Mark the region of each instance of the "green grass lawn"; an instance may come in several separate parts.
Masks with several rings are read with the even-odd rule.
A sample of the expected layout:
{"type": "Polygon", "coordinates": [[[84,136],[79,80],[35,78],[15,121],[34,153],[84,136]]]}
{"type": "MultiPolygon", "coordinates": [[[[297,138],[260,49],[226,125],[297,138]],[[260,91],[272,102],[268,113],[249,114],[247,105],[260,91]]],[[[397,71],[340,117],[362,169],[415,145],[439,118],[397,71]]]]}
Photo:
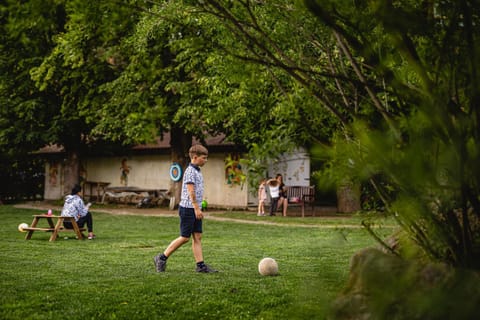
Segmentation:
{"type": "MultiPolygon", "coordinates": [[[[0,207],[1,254],[0,271],[0,319],[307,319],[323,318],[327,305],[344,286],[348,277],[349,258],[358,250],[376,243],[362,228],[331,228],[337,218],[274,218],[280,225],[249,224],[208,219],[204,223],[203,245],[205,261],[221,272],[214,274],[196,274],[190,243],[180,249],[169,259],[166,273],[155,273],[153,256],[164,249],[178,234],[178,219],[174,217],[151,217],[94,213],[96,240],[75,240],[72,233],[62,233],[56,242],[48,242],[50,233],[36,232],[30,241],[24,240],[25,234],[18,231],[17,226],[22,222],[31,223],[33,214],[39,214],[38,210],[20,209],[5,205],[0,207]],[[276,258],[281,274],[275,277],[262,277],[257,270],[258,262],[266,256],[276,258]],[[311,225],[304,228],[300,224],[311,225]]],[[[241,213],[224,214],[239,219],[267,219],[241,213]]],[[[359,224],[360,218],[341,220],[345,224],[359,224]]],[[[392,231],[388,226],[383,231],[387,234],[392,231]]]]}

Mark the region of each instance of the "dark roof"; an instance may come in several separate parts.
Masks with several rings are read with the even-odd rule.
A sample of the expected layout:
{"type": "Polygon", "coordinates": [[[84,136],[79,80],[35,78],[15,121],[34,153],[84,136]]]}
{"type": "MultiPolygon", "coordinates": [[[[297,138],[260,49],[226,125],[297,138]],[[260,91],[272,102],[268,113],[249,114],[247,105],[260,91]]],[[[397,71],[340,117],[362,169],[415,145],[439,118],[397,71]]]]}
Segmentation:
{"type": "Polygon", "coordinates": [[[56,144],[51,144],[42,148],[35,152],[35,154],[51,154],[60,153],[65,151],[63,146],[56,144]]]}
{"type": "MultiPolygon", "coordinates": [[[[170,149],[170,132],[168,132],[163,134],[163,138],[157,137],[154,142],[150,143],[137,145],[132,148],[134,150],[143,150],[166,149],[170,149]]],[[[217,147],[228,146],[233,147],[234,143],[229,142],[225,142],[225,135],[221,134],[223,135],[218,135],[214,137],[207,137],[205,140],[207,147],[217,147]]],[[[192,144],[196,143],[200,143],[200,141],[193,137],[192,144]]]]}
{"type": "MultiPolygon", "coordinates": [[[[143,144],[136,145],[129,149],[132,151],[140,151],[138,152],[146,151],[150,152],[161,151],[168,151],[170,148],[170,132],[163,133],[163,137],[157,137],[154,142],[143,144]]],[[[207,137],[205,140],[206,145],[209,149],[218,150],[228,149],[231,150],[236,150],[237,149],[234,143],[225,141],[225,135],[221,134],[213,137],[207,137]]],[[[65,152],[65,148],[61,145],[55,144],[51,144],[42,148],[34,153],[39,154],[56,154],[65,152]]],[[[200,143],[198,139],[194,138],[192,140],[192,144],[200,143]]]]}

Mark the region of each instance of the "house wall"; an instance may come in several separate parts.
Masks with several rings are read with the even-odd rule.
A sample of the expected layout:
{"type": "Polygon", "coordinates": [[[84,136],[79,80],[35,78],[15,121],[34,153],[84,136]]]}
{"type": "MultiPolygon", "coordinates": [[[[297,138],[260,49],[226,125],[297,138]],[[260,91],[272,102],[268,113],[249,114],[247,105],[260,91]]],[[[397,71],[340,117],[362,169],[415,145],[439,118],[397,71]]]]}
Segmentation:
{"type": "MultiPolygon", "coordinates": [[[[127,157],[93,157],[83,160],[81,168],[83,178],[87,181],[110,182],[109,188],[125,185],[149,189],[170,189],[172,183],[169,172],[171,163],[169,155],[134,155],[127,157]],[[127,180],[122,180],[122,171],[124,167],[128,169],[127,180]]],[[[232,155],[225,153],[210,153],[207,163],[202,169],[205,181],[205,191],[204,196],[211,207],[226,208],[245,208],[249,206],[256,206],[258,202],[256,190],[249,190],[248,183],[239,183],[234,179],[229,178],[225,168],[225,160],[232,155]]],[[[278,173],[282,174],[286,185],[310,186],[310,159],[305,150],[300,149],[293,153],[285,155],[269,165],[267,176],[273,177],[278,173]]],[[[54,200],[63,198],[71,190],[64,190],[63,174],[64,170],[63,162],[51,160],[46,163],[45,188],[44,198],[54,200]]],[[[246,172],[246,168],[240,168],[240,171],[246,172]]]]}
{"type": "MultiPolygon", "coordinates": [[[[171,162],[169,155],[136,155],[127,157],[94,157],[83,160],[81,166],[81,175],[85,181],[110,182],[109,187],[116,187],[125,185],[149,189],[170,189],[171,184],[170,171],[171,162]],[[126,179],[122,179],[122,172],[126,170],[126,179]]],[[[246,208],[248,204],[248,188],[246,184],[242,185],[233,183],[227,178],[225,170],[225,160],[228,154],[209,154],[208,161],[202,169],[205,185],[204,197],[211,207],[232,208],[246,208]]],[[[64,190],[63,175],[63,167],[61,163],[56,164],[57,179],[49,178],[49,173],[56,166],[51,160],[46,165],[45,193],[44,199],[61,199],[71,190],[64,190]]]]}
{"type": "Polygon", "coordinates": [[[46,162],[45,168],[44,199],[58,199],[62,197],[64,193],[64,177],[63,175],[64,171],[64,167],[62,162],[57,160],[51,160],[46,162]]]}
{"type": "Polygon", "coordinates": [[[294,152],[281,156],[278,161],[272,162],[269,166],[268,172],[268,176],[274,178],[278,173],[282,174],[285,185],[290,186],[310,186],[310,158],[307,152],[303,149],[298,149],[294,152]]]}
{"type": "Polygon", "coordinates": [[[202,169],[205,181],[205,192],[204,197],[210,206],[224,208],[246,208],[248,205],[248,187],[246,182],[244,185],[230,182],[232,181],[226,176],[225,161],[227,154],[222,155],[210,154],[206,165],[202,169]]]}
{"type": "MultiPolygon", "coordinates": [[[[266,177],[273,178],[279,173],[283,176],[285,185],[290,186],[307,186],[311,185],[310,178],[310,158],[305,149],[300,148],[291,153],[285,154],[278,159],[269,163],[266,175],[266,177]]],[[[248,200],[249,206],[256,206],[258,203],[257,191],[248,193],[248,200]]],[[[270,198],[267,191],[267,204],[270,200],[270,198]]]]}
{"type": "Polygon", "coordinates": [[[170,185],[169,169],[171,164],[169,155],[140,155],[142,156],[119,157],[99,157],[86,159],[82,164],[85,170],[83,176],[86,181],[91,181],[110,182],[109,187],[130,186],[149,189],[168,189],[170,185]],[[125,172],[124,176],[121,172],[125,172]]]}

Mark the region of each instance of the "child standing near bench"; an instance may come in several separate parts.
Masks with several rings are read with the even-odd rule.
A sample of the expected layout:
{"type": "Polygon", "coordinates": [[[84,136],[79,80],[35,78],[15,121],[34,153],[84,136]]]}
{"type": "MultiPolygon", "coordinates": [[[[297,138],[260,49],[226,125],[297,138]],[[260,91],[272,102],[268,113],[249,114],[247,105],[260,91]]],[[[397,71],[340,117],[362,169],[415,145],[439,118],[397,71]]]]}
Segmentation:
{"type": "Polygon", "coordinates": [[[265,216],[265,207],[264,209],[265,202],[267,198],[266,189],[266,179],[264,178],[263,177],[260,181],[260,182],[258,190],[258,216],[265,216]]]}
{"type": "Polygon", "coordinates": [[[279,172],[276,176],[276,178],[279,182],[279,193],[278,210],[280,210],[280,208],[283,208],[283,216],[287,216],[288,199],[287,192],[287,188],[283,181],[283,177],[279,172]]]}
{"type": "Polygon", "coordinates": [[[270,204],[270,216],[274,216],[276,215],[277,207],[279,199],[279,190],[280,184],[278,180],[276,179],[270,179],[266,182],[269,187],[270,199],[271,197],[270,204]]]}

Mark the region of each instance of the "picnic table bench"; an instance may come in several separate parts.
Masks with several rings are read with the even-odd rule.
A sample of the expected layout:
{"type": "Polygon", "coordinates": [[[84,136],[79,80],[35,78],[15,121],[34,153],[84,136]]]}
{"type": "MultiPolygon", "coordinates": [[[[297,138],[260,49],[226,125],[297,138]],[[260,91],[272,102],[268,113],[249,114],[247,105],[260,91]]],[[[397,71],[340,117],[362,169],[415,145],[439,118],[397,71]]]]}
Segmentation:
{"type": "Polygon", "coordinates": [[[31,239],[32,236],[35,231],[53,232],[49,240],[50,241],[56,241],[59,232],[75,232],[78,239],[84,239],[82,232],[86,230],[85,228],[79,228],[76,222],[74,217],[66,217],[54,215],[41,214],[43,215],[33,215],[33,220],[31,226],[22,229],[25,231],[28,231],[25,239],[27,240],[31,239]],[[63,221],[69,221],[72,225],[74,229],[68,229],[63,226],[63,221]],[[48,225],[44,227],[38,227],[39,220],[46,220],[48,225]],[[57,220],[55,224],[53,219],[57,220]]]}
{"type": "Polygon", "coordinates": [[[301,216],[304,217],[305,215],[305,206],[307,205],[311,206],[312,211],[312,215],[314,215],[315,191],[315,186],[286,186],[287,190],[286,189],[289,206],[301,206],[301,216]]]}
{"type": "Polygon", "coordinates": [[[109,182],[93,181],[84,181],[84,192],[83,194],[85,199],[88,199],[88,201],[93,201],[91,200],[95,199],[95,201],[101,201],[103,198],[106,191],[106,189],[110,184],[109,182]]]}
{"type": "Polygon", "coordinates": [[[153,189],[141,188],[130,186],[125,186],[123,187],[107,187],[102,199],[102,203],[117,202],[127,204],[138,204],[143,200],[148,198],[151,203],[158,204],[162,201],[167,198],[168,189],[153,189]]]}

